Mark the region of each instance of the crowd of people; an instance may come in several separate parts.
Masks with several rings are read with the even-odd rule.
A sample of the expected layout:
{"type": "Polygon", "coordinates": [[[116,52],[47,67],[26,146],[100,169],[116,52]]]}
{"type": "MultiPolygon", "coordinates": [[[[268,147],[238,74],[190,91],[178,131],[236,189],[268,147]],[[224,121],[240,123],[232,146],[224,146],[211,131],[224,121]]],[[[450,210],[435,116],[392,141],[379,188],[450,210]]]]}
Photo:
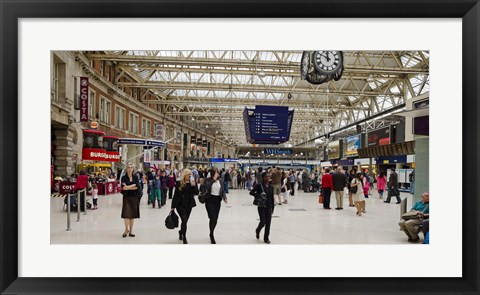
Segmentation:
{"type": "MultiPolygon", "coordinates": [[[[160,209],[166,206],[167,198],[172,200],[170,210],[177,212],[181,220],[179,239],[187,245],[187,225],[192,210],[196,205],[195,197],[202,189],[207,195],[205,205],[209,220],[209,237],[212,244],[216,244],[214,232],[217,224],[222,201],[228,202],[227,195],[230,189],[247,189],[254,198],[263,193],[266,197],[266,205],[257,207],[260,221],[255,231],[255,237],[259,240],[261,231],[265,228],[263,238],[265,243],[270,244],[269,236],[272,216],[276,205],[288,204],[289,197],[294,196],[296,191],[313,192],[318,191],[323,197],[323,209],[330,210],[331,194],[335,194],[336,210],[343,210],[343,203],[344,195],[348,194],[349,207],[356,207],[356,215],[361,216],[366,213],[366,201],[369,197],[371,187],[373,187],[373,178],[364,172],[358,172],[354,167],[348,172],[339,167],[332,171],[328,168],[318,173],[310,173],[305,169],[293,169],[285,170],[275,166],[266,168],[259,167],[255,170],[249,169],[242,171],[238,169],[196,168],[178,170],[167,167],[163,169],[151,169],[144,174],[141,170],[136,170],[133,164],[129,163],[120,178],[123,198],[121,217],[124,221],[124,227],[123,237],[136,237],[133,231],[135,219],[140,218],[140,201],[144,194],[144,186],[147,186],[147,204],[160,209]]],[[[422,201],[415,204],[412,209],[418,211],[418,218],[400,221],[399,225],[407,235],[409,242],[418,242],[419,227],[428,238],[428,193],[423,193],[422,201]]],[[[383,171],[376,176],[377,189],[379,198],[383,199],[385,190],[388,195],[384,203],[389,203],[393,195],[397,200],[397,204],[401,203],[400,195],[398,189],[398,176],[392,167],[388,181],[383,171]]],[[[93,209],[98,209],[98,190],[95,183],[98,179],[93,174],[88,177],[84,171],[80,171],[79,175],[74,178],[76,182],[74,190],[92,187],[93,209]]],[[[103,181],[116,181],[113,173],[103,181]]]]}

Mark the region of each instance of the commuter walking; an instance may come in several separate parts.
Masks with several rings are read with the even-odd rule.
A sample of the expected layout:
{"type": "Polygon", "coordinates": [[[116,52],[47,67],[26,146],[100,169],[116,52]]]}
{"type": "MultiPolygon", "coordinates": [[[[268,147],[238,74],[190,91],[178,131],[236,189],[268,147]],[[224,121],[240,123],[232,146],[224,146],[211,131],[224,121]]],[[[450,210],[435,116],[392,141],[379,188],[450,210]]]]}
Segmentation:
{"type": "Polygon", "coordinates": [[[175,191],[172,202],[171,207],[171,211],[177,210],[177,212],[181,219],[181,229],[179,232],[179,239],[183,240],[183,244],[188,244],[186,236],[188,220],[192,210],[192,208],[196,206],[194,196],[199,194],[198,188],[194,179],[192,172],[188,169],[184,169],[181,178],[179,187],[175,189],[175,191]]]}
{"type": "Polygon", "coordinates": [[[252,187],[253,176],[252,171],[250,168],[246,173],[246,186],[248,191],[250,191],[252,187]]]}
{"type": "Polygon", "coordinates": [[[229,183],[231,179],[230,174],[228,170],[226,170],[225,173],[224,177],[225,193],[229,193],[229,183]]]}
{"type": "Polygon", "coordinates": [[[295,192],[295,183],[296,179],[295,174],[293,170],[291,170],[289,175],[290,189],[290,196],[294,196],[295,192]]]}
{"type": "Polygon", "coordinates": [[[281,196],[281,187],[282,175],[278,168],[274,168],[272,173],[271,176],[271,184],[273,188],[274,202],[275,204],[282,205],[281,196]],[[278,198],[278,203],[277,201],[278,198]]]}
{"type": "Polygon", "coordinates": [[[127,163],[126,173],[121,179],[122,191],[123,199],[121,217],[124,221],[125,230],[122,236],[125,238],[127,235],[131,237],[136,237],[133,233],[134,219],[140,218],[139,204],[138,199],[138,192],[139,187],[137,186],[138,182],[137,176],[133,174],[134,167],[132,163],[127,163]]]}
{"type": "Polygon", "coordinates": [[[161,195],[161,199],[160,208],[164,206],[166,203],[167,194],[168,186],[168,179],[165,171],[162,171],[161,174],[160,179],[161,187],[160,185],[161,195]]]}
{"type": "Polygon", "coordinates": [[[158,208],[161,208],[161,183],[160,176],[158,175],[156,175],[154,180],[153,180],[151,197],[150,200],[151,205],[152,203],[152,208],[155,208],[155,200],[157,200],[158,208]]]}
{"type": "Polygon", "coordinates": [[[265,227],[264,236],[264,243],[270,244],[269,236],[270,232],[271,221],[274,208],[273,186],[270,183],[271,178],[269,173],[266,170],[262,175],[262,182],[256,184],[256,186],[250,191],[250,195],[254,196],[258,196],[262,193],[266,193],[266,203],[264,207],[257,206],[257,209],[259,214],[260,220],[255,232],[256,234],[256,238],[259,239],[261,230],[265,227]]]}
{"type": "Polygon", "coordinates": [[[232,183],[232,187],[233,189],[237,189],[238,187],[238,181],[237,174],[238,172],[234,169],[231,174],[232,183]]]}
{"type": "Polygon", "coordinates": [[[377,177],[377,190],[379,194],[380,199],[383,199],[383,194],[385,190],[386,186],[386,177],[384,172],[382,170],[379,175],[377,177]]]}
{"type": "Polygon", "coordinates": [[[357,173],[353,179],[351,183],[351,187],[353,196],[353,200],[355,204],[355,206],[357,210],[356,215],[361,216],[364,209],[365,202],[365,198],[363,190],[363,174],[359,173],[357,173]]]}
{"type": "Polygon", "coordinates": [[[207,212],[209,219],[209,228],[210,232],[209,236],[210,238],[211,244],[216,244],[214,233],[215,228],[217,224],[222,200],[227,204],[227,198],[225,192],[224,185],[220,178],[220,175],[217,168],[213,167],[210,171],[210,178],[206,179],[207,198],[205,204],[207,212]]]}
{"type": "Polygon", "coordinates": [[[395,169],[393,166],[391,169],[391,172],[388,183],[388,196],[385,202],[386,203],[390,203],[391,197],[394,196],[395,196],[397,200],[396,204],[400,204],[401,202],[400,193],[398,189],[398,177],[395,171],[395,169]]]}
{"type": "Polygon", "coordinates": [[[345,185],[345,176],[343,172],[342,171],[341,167],[337,167],[336,174],[335,172],[332,176],[333,188],[335,192],[336,202],[336,210],[342,210],[343,208],[343,197],[345,185]]]}

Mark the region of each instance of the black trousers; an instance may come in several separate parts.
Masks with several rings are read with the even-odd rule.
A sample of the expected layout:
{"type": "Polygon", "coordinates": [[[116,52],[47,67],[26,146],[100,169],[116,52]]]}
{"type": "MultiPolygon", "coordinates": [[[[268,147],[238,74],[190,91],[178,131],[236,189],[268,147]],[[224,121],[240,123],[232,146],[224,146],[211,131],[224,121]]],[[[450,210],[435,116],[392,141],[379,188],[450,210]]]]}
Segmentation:
{"type": "Polygon", "coordinates": [[[268,207],[257,207],[260,219],[260,221],[256,230],[257,234],[261,231],[263,227],[265,227],[264,238],[264,240],[269,240],[270,228],[272,216],[272,208],[268,207]]]}
{"type": "Polygon", "coordinates": [[[173,190],[174,188],[173,187],[169,187],[169,193],[167,194],[169,194],[168,198],[171,199],[172,199],[173,195],[173,190]]]}
{"type": "MultiPolygon", "coordinates": [[[[389,188],[388,191],[388,196],[386,200],[387,203],[390,203],[392,195],[394,194],[392,193],[395,193],[393,189],[389,188]]],[[[397,200],[397,202],[401,202],[401,197],[400,199],[399,195],[395,195],[395,196],[397,200]]]]}
{"type": "Polygon", "coordinates": [[[290,189],[291,187],[290,195],[293,196],[294,196],[295,190],[295,182],[290,182],[290,189]]]}
{"type": "Polygon", "coordinates": [[[331,192],[331,188],[324,188],[323,190],[324,200],[323,207],[326,208],[330,208],[330,202],[331,192]]]}
{"type": "Polygon", "coordinates": [[[191,213],[191,208],[180,207],[176,207],[177,211],[181,219],[181,227],[180,231],[182,234],[182,235],[186,236],[187,226],[188,220],[191,213]]]}
{"type": "Polygon", "coordinates": [[[222,198],[219,196],[214,196],[212,195],[206,200],[205,205],[209,219],[209,225],[210,235],[213,235],[218,220],[220,208],[221,208],[221,202],[222,198]]]}

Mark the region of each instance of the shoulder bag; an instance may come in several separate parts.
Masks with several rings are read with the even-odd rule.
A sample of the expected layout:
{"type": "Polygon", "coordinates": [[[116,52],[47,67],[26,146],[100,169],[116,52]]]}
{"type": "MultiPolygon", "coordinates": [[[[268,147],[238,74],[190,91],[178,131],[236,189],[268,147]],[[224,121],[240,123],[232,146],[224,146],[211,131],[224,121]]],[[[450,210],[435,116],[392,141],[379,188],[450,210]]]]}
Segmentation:
{"type": "Polygon", "coordinates": [[[263,188],[263,184],[260,184],[261,188],[262,188],[262,192],[256,195],[253,202],[253,205],[263,208],[264,207],[266,207],[267,198],[266,193],[265,193],[263,188]]]}

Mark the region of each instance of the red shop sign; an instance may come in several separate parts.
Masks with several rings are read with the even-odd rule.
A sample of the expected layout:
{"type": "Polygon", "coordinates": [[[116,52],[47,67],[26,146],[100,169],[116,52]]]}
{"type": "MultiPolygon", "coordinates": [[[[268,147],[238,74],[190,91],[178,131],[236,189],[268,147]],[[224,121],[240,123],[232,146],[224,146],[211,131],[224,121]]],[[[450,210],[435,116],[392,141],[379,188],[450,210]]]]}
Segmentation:
{"type": "Polygon", "coordinates": [[[105,161],[110,162],[119,162],[120,160],[120,153],[118,152],[111,151],[107,151],[103,149],[99,149],[83,148],[82,151],[82,159],[85,160],[105,161]]]}
{"type": "Polygon", "coordinates": [[[59,184],[59,194],[69,194],[74,187],[75,186],[75,182],[61,181],[59,184]]]}

